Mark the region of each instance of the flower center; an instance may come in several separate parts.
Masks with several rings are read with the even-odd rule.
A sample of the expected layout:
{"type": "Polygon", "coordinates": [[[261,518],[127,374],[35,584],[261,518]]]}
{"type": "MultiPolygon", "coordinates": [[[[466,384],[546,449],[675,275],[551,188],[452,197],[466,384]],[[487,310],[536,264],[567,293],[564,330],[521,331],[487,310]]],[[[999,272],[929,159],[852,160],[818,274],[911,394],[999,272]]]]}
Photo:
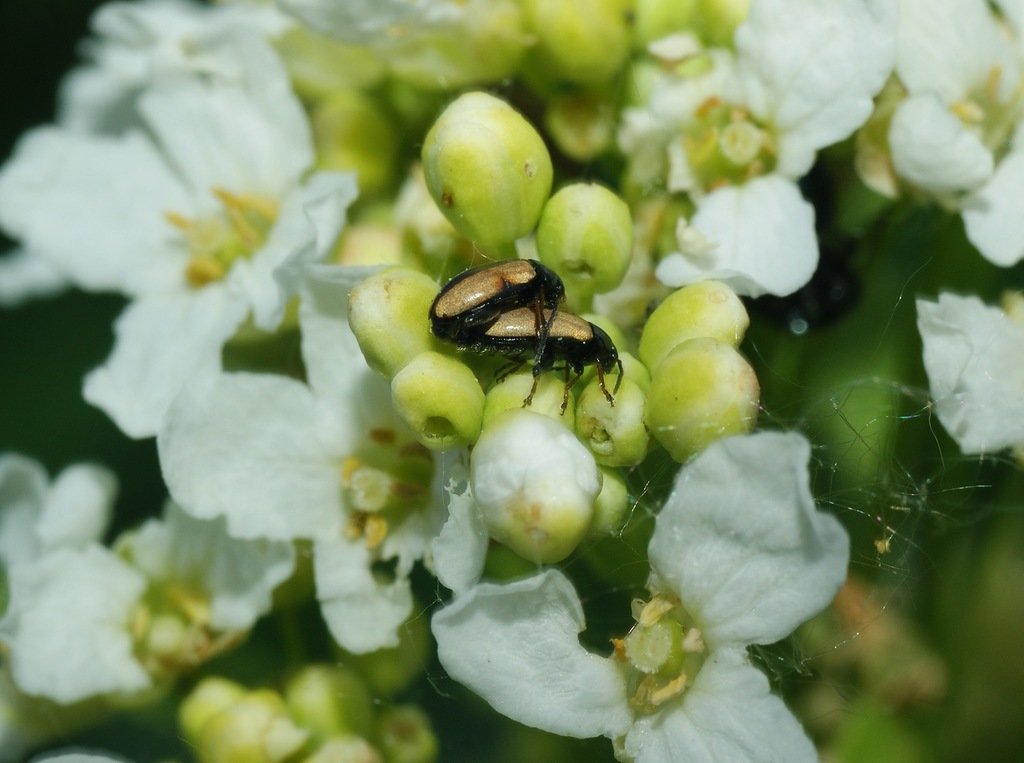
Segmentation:
{"type": "Polygon", "coordinates": [[[400,442],[394,430],[381,428],[371,430],[368,442],[357,454],[350,455],[341,464],[342,485],[347,505],[351,511],[349,524],[346,531],[351,537],[362,537],[370,549],[380,545],[387,535],[391,525],[428,504],[434,469],[433,457],[428,449],[416,442],[400,442]]]}
{"type": "Polygon", "coordinates": [[[709,191],[722,186],[742,183],[771,171],[776,163],[776,139],[770,129],[760,123],[743,107],[726,103],[715,97],[710,97],[695,112],[696,119],[685,128],[682,135],[682,145],[691,169],[701,188],[709,191]]]}
{"type": "Polygon", "coordinates": [[[237,259],[248,258],[263,245],[276,219],[278,209],[275,201],[256,195],[235,194],[221,188],[215,188],[211,191],[223,206],[220,213],[210,217],[192,219],[173,212],[165,212],[165,219],[183,233],[190,256],[185,272],[187,283],[197,288],[222,279],[237,259]]]}
{"type": "Polygon", "coordinates": [[[616,658],[627,665],[628,673],[630,703],[638,713],[647,714],[655,712],[666,702],[680,696],[691,682],[704,662],[706,650],[700,630],[693,626],[691,618],[676,598],[658,594],[646,602],[639,600],[633,601],[633,615],[636,623],[624,638],[613,640],[616,658]]]}
{"type": "Polygon", "coordinates": [[[1009,93],[1003,92],[1003,68],[995,65],[990,71],[984,83],[961,100],[951,104],[950,108],[953,114],[967,127],[976,132],[983,143],[998,155],[1008,149],[1008,145],[1014,130],[1024,112],[1024,77],[1009,93]]]}

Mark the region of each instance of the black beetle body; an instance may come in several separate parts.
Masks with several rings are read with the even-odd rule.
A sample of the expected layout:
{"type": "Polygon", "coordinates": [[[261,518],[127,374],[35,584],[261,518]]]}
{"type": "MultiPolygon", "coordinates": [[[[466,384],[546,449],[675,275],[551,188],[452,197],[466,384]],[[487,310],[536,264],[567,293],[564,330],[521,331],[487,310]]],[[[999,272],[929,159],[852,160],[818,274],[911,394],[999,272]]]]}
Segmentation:
{"type": "Polygon", "coordinates": [[[610,405],[614,405],[614,398],[605,385],[604,374],[618,367],[618,375],[614,391],[617,392],[622,376],[622,364],[615,347],[608,334],[599,327],[575,315],[544,309],[544,320],[549,329],[546,343],[542,349],[538,348],[539,340],[532,308],[526,307],[506,311],[488,325],[472,331],[460,344],[466,349],[500,354],[518,362],[509,373],[531,357],[535,358],[532,372],[535,379],[523,406],[529,405],[535,393],[540,373],[551,369],[560,361],[564,363],[565,383],[562,406],[563,413],[567,405],[569,390],[582,374],[585,366],[595,364],[600,387],[610,405]],[[576,375],[570,381],[570,371],[576,375]]]}
{"type": "Polygon", "coordinates": [[[532,333],[539,356],[546,341],[548,326],[543,310],[549,309],[553,318],[564,295],[564,286],[556,274],[535,260],[507,260],[464,271],[452,278],[440,291],[431,306],[429,314],[432,332],[439,338],[462,345],[472,341],[481,328],[486,328],[505,312],[515,308],[531,307],[534,317],[534,329],[532,333]]]}

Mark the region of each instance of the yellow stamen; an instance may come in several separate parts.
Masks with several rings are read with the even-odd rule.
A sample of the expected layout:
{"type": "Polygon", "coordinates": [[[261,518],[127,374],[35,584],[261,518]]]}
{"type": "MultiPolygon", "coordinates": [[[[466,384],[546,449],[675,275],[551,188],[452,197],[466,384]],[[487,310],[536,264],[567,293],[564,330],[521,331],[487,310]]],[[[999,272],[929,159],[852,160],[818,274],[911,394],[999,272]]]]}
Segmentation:
{"type": "Polygon", "coordinates": [[[376,514],[371,514],[366,517],[363,535],[367,549],[372,550],[378,547],[383,541],[387,535],[388,531],[388,521],[383,517],[376,514]]]}
{"type": "Polygon", "coordinates": [[[657,595],[643,607],[637,619],[639,625],[643,627],[650,627],[660,620],[663,616],[679,605],[679,602],[669,597],[657,595]]]}
{"type": "Polygon", "coordinates": [[[650,703],[655,707],[659,706],[665,702],[681,695],[685,689],[688,682],[687,674],[683,673],[650,693],[650,703]]]}

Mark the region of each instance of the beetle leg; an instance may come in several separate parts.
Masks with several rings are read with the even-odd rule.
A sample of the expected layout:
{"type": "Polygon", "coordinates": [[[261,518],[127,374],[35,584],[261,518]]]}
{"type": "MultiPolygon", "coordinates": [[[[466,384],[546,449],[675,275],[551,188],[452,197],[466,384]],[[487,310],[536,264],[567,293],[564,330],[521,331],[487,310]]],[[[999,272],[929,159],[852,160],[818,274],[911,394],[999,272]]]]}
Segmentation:
{"type": "Polygon", "coordinates": [[[617,357],[616,361],[618,369],[618,374],[615,385],[613,391],[614,394],[617,394],[624,374],[622,360],[617,357]]]}
{"type": "Polygon", "coordinates": [[[526,362],[522,360],[513,360],[508,364],[501,368],[495,373],[494,382],[496,384],[500,383],[510,375],[518,370],[526,362]]]}
{"type": "Polygon", "coordinates": [[[543,358],[551,326],[555,318],[557,311],[557,303],[552,309],[549,317],[545,321],[543,312],[544,298],[544,291],[534,302],[534,308],[536,320],[537,346],[535,356],[535,366],[540,363],[543,358]]]}
{"type": "MultiPolygon", "coordinates": [[[[612,395],[606,388],[604,376],[604,372],[600,364],[595,365],[600,388],[610,405],[610,406],[614,407],[614,399],[612,395]]],[[[621,378],[621,372],[620,374],[620,380],[621,378]]],[[[617,384],[616,386],[616,392],[617,390],[617,384]]]]}

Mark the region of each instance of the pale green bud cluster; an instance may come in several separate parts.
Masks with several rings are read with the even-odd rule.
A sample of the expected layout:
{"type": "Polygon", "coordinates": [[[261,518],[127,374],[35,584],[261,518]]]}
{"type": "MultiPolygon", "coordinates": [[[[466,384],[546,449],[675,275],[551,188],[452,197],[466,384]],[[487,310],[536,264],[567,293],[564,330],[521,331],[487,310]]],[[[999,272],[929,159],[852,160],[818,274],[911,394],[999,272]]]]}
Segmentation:
{"type": "Polygon", "coordinates": [[[725,436],[750,431],[756,422],[760,391],[755,371],[736,349],[742,339],[749,321],[743,305],[729,288],[717,282],[704,282],[681,288],[671,295],[651,314],[641,337],[639,353],[651,372],[651,381],[645,416],[646,425],[652,436],[678,461],[685,461],[715,440],[725,436]]]}
{"type": "Polygon", "coordinates": [[[524,0],[523,6],[529,30],[537,37],[537,44],[531,52],[534,58],[534,67],[545,72],[552,81],[594,86],[606,83],[621,69],[630,50],[630,31],[628,23],[630,3],[625,0],[524,0]]]}
{"type": "Polygon", "coordinates": [[[353,671],[336,664],[310,664],[291,677],[282,694],[269,689],[250,690],[225,678],[209,677],[200,681],[179,707],[179,724],[183,735],[201,763],[431,763],[438,757],[438,743],[427,716],[414,707],[388,706],[378,709],[365,683],[353,671]]]}

